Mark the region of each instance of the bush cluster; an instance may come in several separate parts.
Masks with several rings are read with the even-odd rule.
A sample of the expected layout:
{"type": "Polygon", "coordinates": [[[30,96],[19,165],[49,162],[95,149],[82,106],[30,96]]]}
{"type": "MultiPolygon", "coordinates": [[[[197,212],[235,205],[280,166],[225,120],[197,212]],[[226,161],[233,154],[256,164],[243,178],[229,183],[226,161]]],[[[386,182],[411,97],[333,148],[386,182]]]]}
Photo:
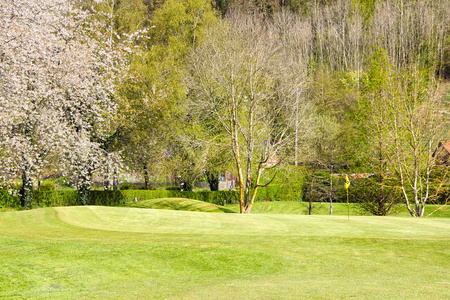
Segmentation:
{"type": "Polygon", "coordinates": [[[403,203],[403,196],[399,188],[386,180],[382,183],[377,175],[372,177],[373,178],[355,180],[349,192],[349,197],[354,201],[360,204],[362,208],[373,215],[383,216],[396,213],[398,209],[398,204],[403,203]]]}
{"type": "Polygon", "coordinates": [[[0,189],[0,207],[7,208],[7,207],[16,208],[20,208],[21,206],[20,198],[17,196],[13,196],[9,194],[7,190],[3,189],[0,189]]]}

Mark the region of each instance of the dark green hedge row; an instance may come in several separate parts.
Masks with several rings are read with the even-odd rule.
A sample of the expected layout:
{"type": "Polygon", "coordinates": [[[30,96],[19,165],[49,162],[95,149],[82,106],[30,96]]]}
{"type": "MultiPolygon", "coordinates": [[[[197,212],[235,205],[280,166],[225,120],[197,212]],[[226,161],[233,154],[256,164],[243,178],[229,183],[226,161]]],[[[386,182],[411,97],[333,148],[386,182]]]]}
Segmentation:
{"type": "MultiPolygon", "coordinates": [[[[229,204],[238,202],[239,193],[235,191],[202,191],[198,192],[169,190],[122,190],[118,191],[91,191],[87,205],[121,206],[129,202],[147,200],[161,198],[186,198],[193,199],[220,205],[229,204]]],[[[73,206],[80,205],[80,199],[77,191],[73,190],[65,191],[56,191],[33,191],[32,208],[41,207],[68,206],[73,206]]],[[[279,186],[273,186],[259,189],[256,201],[284,201],[301,199],[301,193],[295,193],[279,186]]],[[[6,207],[21,208],[20,197],[9,195],[6,190],[0,190],[0,207],[6,207]]]]}
{"type": "Polygon", "coordinates": [[[171,197],[170,195],[171,191],[163,190],[121,190],[120,193],[125,197],[127,201],[138,201],[154,199],[163,198],[167,198],[171,197]]]}
{"type": "MultiPolygon", "coordinates": [[[[165,190],[123,190],[119,191],[91,191],[87,205],[121,206],[128,202],[162,198],[189,198],[216,204],[221,205],[225,203],[229,204],[237,201],[237,193],[232,191],[222,191],[212,192],[208,191],[202,192],[197,192],[165,190]]],[[[33,191],[32,208],[41,207],[68,206],[73,206],[80,205],[80,199],[77,191],[33,191]]],[[[5,207],[20,208],[21,206],[19,196],[12,196],[5,190],[0,190],[0,207],[5,207]]]]}
{"type": "Polygon", "coordinates": [[[33,191],[32,203],[32,207],[43,207],[64,206],[72,206],[79,205],[80,201],[77,191],[33,191]]]}
{"type": "Polygon", "coordinates": [[[238,192],[232,191],[202,191],[198,192],[188,191],[176,191],[172,190],[167,192],[171,193],[169,197],[184,198],[193,199],[202,201],[214,204],[219,205],[229,204],[238,202],[238,192]]]}
{"type": "MultiPolygon", "coordinates": [[[[33,191],[31,206],[34,208],[39,207],[71,206],[75,206],[80,204],[80,199],[77,191],[33,191]]],[[[125,204],[127,200],[126,196],[120,191],[91,191],[88,203],[90,205],[94,205],[115,206],[125,204]]],[[[0,207],[5,207],[20,208],[21,205],[19,196],[12,196],[8,194],[6,190],[0,190],[0,207]]]]}
{"type": "MultiPolygon", "coordinates": [[[[33,194],[32,207],[42,207],[65,206],[73,206],[80,205],[80,199],[77,191],[34,191],[33,194]]],[[[91,191],[89,196],[88,205],[116,206],[125,204],[127,200],[125,196],[119,191],[91,191]]]]}

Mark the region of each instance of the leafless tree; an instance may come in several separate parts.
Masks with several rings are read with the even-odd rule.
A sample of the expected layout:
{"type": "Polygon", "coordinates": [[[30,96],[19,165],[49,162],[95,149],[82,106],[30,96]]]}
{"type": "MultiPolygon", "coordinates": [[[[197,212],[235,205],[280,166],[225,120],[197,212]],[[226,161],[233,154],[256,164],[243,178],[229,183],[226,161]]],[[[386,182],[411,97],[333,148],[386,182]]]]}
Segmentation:
{"type": "Polygon", "coordinates": [[[264,170],[276,167],[283,158],[284,150],[297,131],[291,128],[299,127],[300,109],[305,112],[306,104],[299,108],[298,92],[304,84],[305,78],[302,64],[304,60],[300,44],[296,44],[302,38],[284,35],[283,28],[289,27],[289,19],[281,26],[274,26],[273,22],[265,21],[259,17],[236,14],[226,19],[210,30],[204,44],[195,51],[191,58],[191,92],[189,104],[193,113],[203,119],[213,119],[210,130],[224,135],[234,157],[240,192],[240,213],[250,213],[258,188],[267,185],[271,181],[262,183],[261,177],[264,170]],[[291,51],[292,47],[299,51],[291,51]]]}
{"type": "Polygon", "coordinates": [[[443,181],[447,179],[433,176],[436,170],[435,158],[433,158],[433,154],[440,141],[445,137],[448,126],[448,121],[443,113],[443,95],[448,87],[444,84],[440,85],[432,80],[425,80],[423,72],[416,65],[411,67],[405,72],[399,73],[391,83],[389,98],[387,102],[389,106],[386,111],[384,126],[388,136],[387,152],[388,158],[388,166],[397,177],[409,213],[414,217],[420,217],[424,215],[425,207],[432,197],[432,191],[441,184],[432,181],[443,181]]]}

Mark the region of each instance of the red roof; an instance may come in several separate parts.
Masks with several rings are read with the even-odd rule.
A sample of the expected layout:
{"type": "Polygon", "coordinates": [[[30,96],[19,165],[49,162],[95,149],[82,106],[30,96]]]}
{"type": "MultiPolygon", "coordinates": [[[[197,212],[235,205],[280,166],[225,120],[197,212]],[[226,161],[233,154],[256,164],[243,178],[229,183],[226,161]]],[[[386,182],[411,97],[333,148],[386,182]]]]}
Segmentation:
{"type": "Polygon", "coordinates": [[[448,152],[450,153],[450,141],[441,141],[441,143],[448,152]]]}
{"type": "Polygon", "coordinates": [[[332,177],[339,178],[339,177],[343,177],[347,175],[348,177],[353,179],[364,178],[370,178],[368,177],[375,175],[372,173],[359,173],[355,174],[332,174],[332,177]]]}

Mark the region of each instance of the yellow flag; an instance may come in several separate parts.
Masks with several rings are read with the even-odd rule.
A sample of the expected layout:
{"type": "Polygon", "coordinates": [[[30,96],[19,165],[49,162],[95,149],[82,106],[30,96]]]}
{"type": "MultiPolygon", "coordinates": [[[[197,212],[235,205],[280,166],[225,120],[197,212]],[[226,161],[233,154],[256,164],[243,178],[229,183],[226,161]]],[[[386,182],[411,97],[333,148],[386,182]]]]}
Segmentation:
{"type": "Polygon", "coordinates": [[[344,185],[346,189],[348,189],[350,185],[350,182],[348,177],[347,174],[345,178],[346,180],[344,185]]]}

